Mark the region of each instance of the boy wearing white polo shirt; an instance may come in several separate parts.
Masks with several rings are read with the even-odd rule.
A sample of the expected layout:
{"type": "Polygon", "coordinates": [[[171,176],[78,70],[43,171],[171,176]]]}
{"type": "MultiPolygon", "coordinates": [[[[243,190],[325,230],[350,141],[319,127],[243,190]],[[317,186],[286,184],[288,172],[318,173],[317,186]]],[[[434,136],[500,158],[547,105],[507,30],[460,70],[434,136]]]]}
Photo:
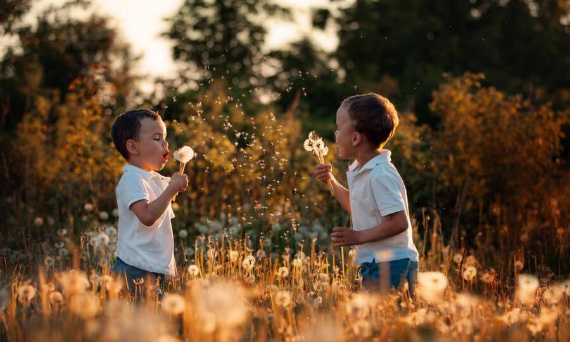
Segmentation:
{"type": "Polygon", "coordinates": [[[393,135],[399,122],[397,113],[391,102],[378,94],[371,93],[349,97],[343,101],[337,112],[336,120],[337,128],[335,135],[340,158],[354,161],[347,172],[348,189],[343,186],[333,177],[331,164],[319,164],[316,169],[316,178],[324,183],[332,180],[334,195],[344,209],[351,214],[353,228],[335,227],[331,235],[334,246],[355,246],[356,254],[355,264],[359,264],[364,288],[370,288],[389,285],[396,288],[403,284],[404,278],[410,285],[410,292],[413,296],[413,284],[417,275],[418,265],[418,252],[413,242],[406,189],[403,181],[391,160],[391,151],[382,148],[393,135]]]}
{"type": "Polygon", "coordinates": [[[188,184],[187,175],[176,173],[170,178],[164,177],[155,172],[162,169],[167,161],[169,154],[165,124],[157,113],[146,109],[134,109],[118,116],[112,126],[111,133],[115,147],[128,162],[123,168],[123,174],[116,188],[116,194],[119,213],[117,253],[117,262],[113,271],[126,279],[128,288],[138,301],[141,297],[142,289],[148,284],[154,286],[158,281],[159,299],[165,276],[176,276],[176,268],[174,253],[174,244],[171,220],[174,216],[171,202],[178,192],[185,190],[188,184]]]}

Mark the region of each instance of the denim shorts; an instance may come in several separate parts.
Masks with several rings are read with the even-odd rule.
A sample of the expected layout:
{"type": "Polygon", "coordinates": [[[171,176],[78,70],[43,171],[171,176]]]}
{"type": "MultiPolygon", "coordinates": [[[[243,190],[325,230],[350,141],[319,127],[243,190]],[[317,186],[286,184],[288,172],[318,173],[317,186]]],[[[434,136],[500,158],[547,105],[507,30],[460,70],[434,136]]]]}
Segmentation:
{"type": "Polygon", "coordinates": [[[147,284],[151,284],[153,287],[157,285],[157,278],[158,280],[158,285],[155,289],[158,295],[158,299],[161,300],[162,296],[162,287],[163,289],[165,275],[144,270],[138,268],[127,264],[117,257],[116,263],[113,269],[114,275],[119,277],[127,282],[127,287],[133,297],[134,296],[135,300],[139,301],[146,296],[146,292],[147,284]],[[142,278],[145,281],[141,281],[142,278]]]}
{"type": "Polygon", "coordinates": [[[411,261],[408,257],[407,259],[396,260],[388,262],[376,263],[374,258],[371,262],[365,262],[360,265],[360,271],[362,278],[362,284],[365,289],[382,289],[383,285],[398,289],[403,283],[404,278],[408,282],[410,294],[413,298],[414,293],[413,286],[416,281],[418,270],[418,262],[411,261]]]}

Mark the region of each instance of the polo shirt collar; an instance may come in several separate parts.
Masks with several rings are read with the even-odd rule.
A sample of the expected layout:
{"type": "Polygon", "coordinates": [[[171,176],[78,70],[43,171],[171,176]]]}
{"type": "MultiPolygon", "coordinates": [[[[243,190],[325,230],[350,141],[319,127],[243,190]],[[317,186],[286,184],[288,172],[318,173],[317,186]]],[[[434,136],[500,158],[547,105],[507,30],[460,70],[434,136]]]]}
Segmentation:
{"type": "Polygon", "coordinates": [[[123,167],[123,172],[132,171],[142,176],[144,180],[149,180],[155,178],[163,179],[166,178],[156,172],[153,171],[149,172],[142,169],[134,165],[128,164],[124,166],[123,167]]]}
{"type": "Polygon", "coordinates": [[[371,159],[359,170],[357,170],[358,166],[357,162],[356,161],[353,163],[354,167],[351,167],[350,173],[351,172],[355,175],[356,175],[360,174],[369,170],[371,170],[379,164],[385,163],[389,163],[391,160],[391,151],[387,150],[384,150],[385,152],[371,159]]]}

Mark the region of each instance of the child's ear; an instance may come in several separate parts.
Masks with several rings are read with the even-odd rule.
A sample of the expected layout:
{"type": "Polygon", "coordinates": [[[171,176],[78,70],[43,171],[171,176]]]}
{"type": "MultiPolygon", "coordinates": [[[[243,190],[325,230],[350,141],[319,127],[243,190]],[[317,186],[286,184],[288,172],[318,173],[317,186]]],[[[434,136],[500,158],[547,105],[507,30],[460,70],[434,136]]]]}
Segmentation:
{"type": "Polygon", "coordinates": [[[128,139],[126,143],[126,148],[129,154],[134,155],[138,155],[139,153],[138,148],[135,141],[131,139],[128,139]]]}
{"type": "Polygon", "coordinates": [[[360,133],[356,132],[354,132],[352,138],[352,146],[357,146],[361,143],[362,139],[362,135],[360,133]]]}

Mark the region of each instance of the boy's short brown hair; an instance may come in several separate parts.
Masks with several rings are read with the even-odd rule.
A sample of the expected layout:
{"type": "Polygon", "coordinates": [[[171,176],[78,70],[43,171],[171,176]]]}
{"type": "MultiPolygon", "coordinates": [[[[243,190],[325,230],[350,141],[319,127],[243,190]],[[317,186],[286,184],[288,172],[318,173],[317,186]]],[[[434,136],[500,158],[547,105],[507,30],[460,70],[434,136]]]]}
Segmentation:
{"type": "Polygon", "coordinates": [[[119,115],[115,120],[111,128],[111,134],[113,142],[116,148],[128,162],[129,154],[126,147],[126,142],[131,139],[136,140],[138,137],[141,125],[140,123],[142,119],[147,118],[155,120],[160,119],[160,115],[157,113],[148,109],[136,109],[125,112],[119,115]]]}
{"type": "Polygon", "coordinates": [[[352,96],[344,100],[342,104],[348,106],[349,118],[355,122],[355,130],[365,136],[368,140],[373,148],[376,149],[384,146],[393,135],[399,123],[398,115],[394,106],[389,100],[382,96],[374,93],[365,94],[352,96]]]}

